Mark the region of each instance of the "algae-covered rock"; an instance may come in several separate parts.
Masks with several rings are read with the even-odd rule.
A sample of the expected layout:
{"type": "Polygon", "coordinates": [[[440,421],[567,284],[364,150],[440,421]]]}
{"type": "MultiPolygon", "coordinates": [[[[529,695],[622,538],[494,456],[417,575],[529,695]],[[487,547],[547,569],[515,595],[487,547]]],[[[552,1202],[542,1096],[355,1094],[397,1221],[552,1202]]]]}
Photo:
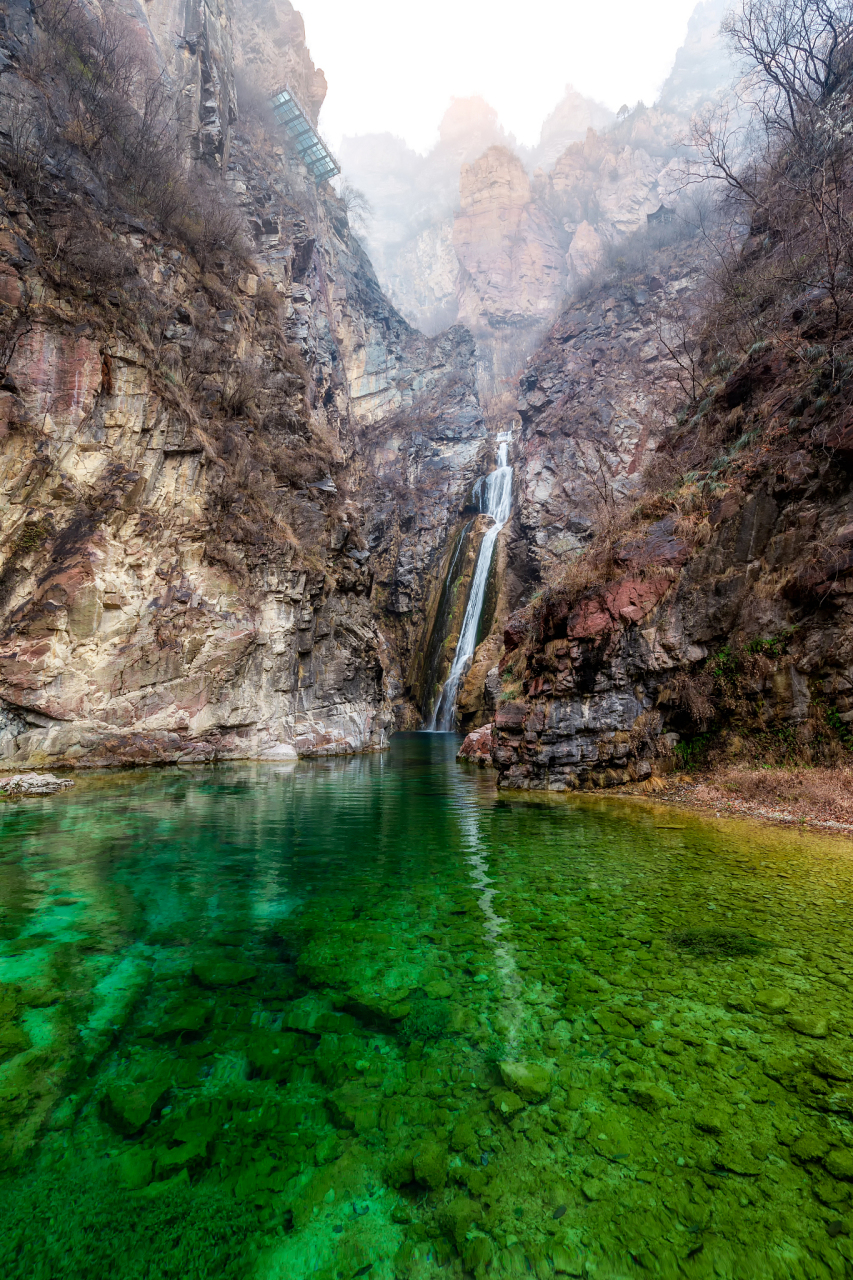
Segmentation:
{"type": "Polygon", "coordinates": [[[457,1196],[446,1205],[440,1214],[440,1221],[443,1228],[455,1241],[457,1248],[461,1251],[467,1236],[472,1227],[481,1220],[482,1210],[476,1202],[464,1196],[457,1196]]]}
{"type": "Polygon", "coordinates": [[[805,1162],[822,1159],[829,1149],[829,1142],[821,1136],[814,1133],[804,1133],[790,1147],[791,1153],[799,1160],[805,1162]]]}
{"type": "Polygon", "coordinates": [[[4,1061],[29,1049],[30,1041],[24,1030],[14,1023],[8,1023],[4,1026],[0,1026],[0,1062],[4,1061]]]}
{"type": "Polygon", "coordinates": [[[489,1268],[494,1258],[494,1247],[490,1239],[483,1235],[475,1235],[470,1239],[466,1240],[462,1249],[463,1260],[466,1267],[475,1272],[478,1276],[489,1268]]]}
{"type": "Polygon", "coordinates": [[[433,1190],[441,1189],[446,1184],[448,1168],[448,1158],[446,1149],[437,1143],[427,1142],[414,1148],[412,1153],[414,1177],[416,1181],[433,1190]]]}
{"type": "Polygon", "coordinates": [[[116,1161],[116,1167],[120,1181],[129,1190],[136,1191],[148,1185],[152,1179],[154,1159],[152,1152],[141,1146],[135,1146],[121,1153],[116,1161]]]}
{"type": "Polygon", "coordinates": [[[462,1151],[469,1147],[476,1145],[477,1141],[477,1135],[471,1122],[467,1119],[463,1119],[454,1127],[451,1137],[451,1144],[454,1150],[458,1151],[462,1151]]]}
{"type": "Polygon", "coordinates": [[[556,1245],[551,1252],[551,1260],[556,1274],[574,1277],[583,1277],[586,1272],[586,1266],[584,1258],[579,1250],[570,1246],[556,1245]]]}
{"type": "Polygon", "coordinates": [[[386,1166],[385,1173],[385,1180],[389,1186],[397,1188],[414,1181],[413,1152],[401,1149],[394,1153],[386,1166]]]}
{"type": "Polygon", "coordinates": [[[518,1095],[508,1090],[501,1090],[496,1092],[493,1099],[493,1106],[501,1115],[508,1119],[511,1118],[524,1108],[524,1103],[518,1095]]]}
{"type": "Polygon", "coordinates": [[[627,1092],[631,1101],[649,1111],[654,1111],[674,1103],[674,1098],[667,1091],[652,1082],[640,1081],[627,1086],[627,1092]]]}
{"type": "Polygon", "coordinates": [[[203,987],[211,989],[237,986],[256,978],[258,970],[256,965],[236,960],[214,957],[198,959],[193,965],[193,975],[203,987]]]}
{"type": "Polygon", "coordinates": [[[693,1122],[696,1127],[705,1132],[715,1135],[724,1133],[730,1123],[730,1115],[720,1108],[708,1105],[702,1108],[694,1115],[693,1122]]]}
{"type": "Polygon", "coordinates": [[[783,1011],[789,1007],[792,997],[790,992],[781,988],[768,988],[757,991],[755,997],[755,1003],[763,1012],[774,1013],[783,1011]]]}
{"type": "Polygon", "coordinates": [[[812,1059],[812,1069],[818,1074],[833,1080],[850,1081],[853,1077],[851,1070],[824,1052],[817,1052],[812,1059]]]}
{"type": "Polygon", "coordinates": [[[453,995],[454,988],[449,982],[442,980],[428,982],[424,989],[428,997],[432,999],[447,999],[453,995]]]}
{"type": "Polygon", "coordinates": [[[506,1086],[527,1102],[534,1103],[543,1101],[551,1091],[553,1081],[551,1073],[547,1068],[538,1064],[526,1062],[512,1062],[504,1061],[499,1064],[501,1075],[506,1086]]]}
{"type": "Polygon", "coordinates": [[[374,1129],[378,1126],[381,1095],[378,1091],[354,1084],[336,1089],[329,1094],[327,1104],[336,1126],[343,1129],[352,1129],[359,1133],[374,1129]]]}
{"type": "Polygon", "coordinates": [[[749,1151],[745,1150],[735,1138],[724,1138],[720,1143],[719,1149],[714,1163],[717,1168],[743,1176],[756,1177],[761,1171],[760,1164],[749,1151]]]}
{"type": "Polygon", "coordinates": [[[829,1152],[824,1161],[825,1167],[834,1177],[853,1182],[853,1150],[846,1148],[839,1148],[829,1152]]]}
{"type": "Polygon", "coordinates": [[[174,1147],[158,1150],[156,1158],[158,1172],[171,1176],[179,1171],[204,1161],[207,1153],[208,1141],[203,1135],[199,1135],[174,1147]]]}
{"type": "Polygon", "coordinates": [[[292,1068],[293,1060],[303,1048],[306,1038],[291,1032],[271,1032],[261,1029],[248,1037],[246,1043],[246,1054],[253,1077],[278,1081],[284,1080],[292,1068]]]}
{"type": "Polygon", "coordinates": [[[111,1083],[101,1101],[101,1112],[109,1124],[119,1133],[130,1136],[140,1131],[163,1107],[169,1088],[169,1082],[161,1077],[145,1081],[117,1080],[111,1083]]]}
{"type": "Polygon", "coordinates": [[[825,1015],[819,1014],[805,1014],[788,1017],[788,1026],[797,1033],[803,1035],[815,1038],[825,1038],[828,1034],[828,1021],[825,1015]]]}
{"type": "Polygon", "coordinates": [[[198,1033],[205,1025],[213,1012],[213,1004],[208,1000],[188,1000],[177,1002],[166,1009],[160,1018],[150,1024],[150,1033],[155,1039],[166,1040],[185,1033],[198,1033]]]}

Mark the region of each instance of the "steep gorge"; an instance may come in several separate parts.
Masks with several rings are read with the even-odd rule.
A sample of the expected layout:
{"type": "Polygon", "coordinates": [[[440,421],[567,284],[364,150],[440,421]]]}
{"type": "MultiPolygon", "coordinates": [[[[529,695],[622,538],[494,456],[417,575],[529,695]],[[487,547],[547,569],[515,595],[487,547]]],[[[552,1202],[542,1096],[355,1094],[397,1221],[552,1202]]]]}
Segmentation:
{"type": "MultiPolygon", "coordinates": [[[[217,10],[152,6],[117,17],[119,43],[107,51],[86,7],[11,7],[6,24],[0,273],[3,337],[0,612],[0,753],[9,764],[73,766],[329,754],[382,749],[393,729],[420,726],[452,669],[478,556],[492,523],[478,501],[504,434],[514,475],[511,514],[497,537],[470,671],[461,671],[456,723],[467,730],[494,721],[490,752],[502,785],[557,788],[641,783],[671,768],[718,714],[691,702],[684,680],[704,688],[707,706],[726,703],[713,665],[721,651],[736,653],[731,677],[743,705],[722,738],[767,733],[820,755],[844,740],[850,679],[844,611],[848,509],[842,396],[813,302],[792,308],[764,345],[696,338],[702,395],[684,396],[686,325],[701,325],[704,231],[677,189],[676,127],[696,103],[690,59],[707,61],[711,11],[702,5],[662,100],[572,144],[533,180],[509,148],[492,143],[465,167],[453,238],[459,274],[455,324],[432,337],[415,330],[390,303],[334,189],[314,182],[267,110],[270,93],[287,80],[315,125],[326,84],[307,51],[300,17],[285,0],[264,9],[223,0],[217,10]],[[76,103],[60,51],[80,42],[160,102],[158,120],[174,144],[186,210],[122,167],[121,146],[92,141],[99,121],[110,139],[110,101],[76,103]],[[815,423],[798,407],[782,444],[784,404],[805,405],[802,371],[830,388],[815,423]],[[55,34],[70,11],[83,26],[55,34]]],[[[743,259],[757,272],[777,242],[756,223],[743,259]]]]}

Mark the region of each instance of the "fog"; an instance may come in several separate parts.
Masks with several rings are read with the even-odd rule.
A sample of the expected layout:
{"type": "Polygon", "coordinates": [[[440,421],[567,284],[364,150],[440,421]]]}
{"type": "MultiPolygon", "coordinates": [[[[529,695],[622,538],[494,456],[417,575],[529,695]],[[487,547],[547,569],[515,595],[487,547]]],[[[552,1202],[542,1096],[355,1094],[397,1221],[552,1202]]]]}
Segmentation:
{"type": "Polygon", "coordinates": [[[437,140],[439,124],[453,97],[481,96],[496,110],[501,124],[523,146],[536,146],[543,121],[562,98],[567,84],[615,111],[623,104],[654,101],[684,36],[696,0],[601,0],[526,0],[522,5],[501,0],[436,0],[425,6],[390,0],[297,0],[313,59],[326,73],[330,90],[320,119],[323,132],[334,149],[345,135],[393,132],[417,151],[426,152],[437,140]]]}

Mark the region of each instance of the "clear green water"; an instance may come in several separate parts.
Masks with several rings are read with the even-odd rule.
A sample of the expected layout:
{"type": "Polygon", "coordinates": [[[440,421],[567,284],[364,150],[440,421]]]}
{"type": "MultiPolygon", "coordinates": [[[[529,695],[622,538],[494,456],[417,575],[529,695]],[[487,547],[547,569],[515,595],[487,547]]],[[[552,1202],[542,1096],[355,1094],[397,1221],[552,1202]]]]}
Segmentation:
{"type": "Polygon", "coordinates": [[[269,1280],[529,1276],[785,1278],[852,1275],[853,1069],[853,863],[850,846],[628,802],[498,798],[485,774],[455,764],[456,738],[409,734],[384,756],[284,767],[258,765],[82,778],[70,794],[4,806],[0,812],[0,1277],[33,1280],[232,1276],[269,1280]]]}

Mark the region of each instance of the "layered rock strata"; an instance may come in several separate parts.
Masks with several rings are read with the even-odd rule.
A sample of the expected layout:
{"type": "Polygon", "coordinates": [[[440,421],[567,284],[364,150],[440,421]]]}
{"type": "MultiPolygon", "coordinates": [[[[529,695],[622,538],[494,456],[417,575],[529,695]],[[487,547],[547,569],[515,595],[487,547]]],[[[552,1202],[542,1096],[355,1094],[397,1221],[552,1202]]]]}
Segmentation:
{"type": "MultiPolygon", "coordinates": [[[[235,253],[196,253],[147,216],[128,213],[79,154],[48,156],[37,194],[3,180],[0,246],[5,358],[0,455],[0,520],[5,548],[0,605],[1,751],[12,764],[89,765],[326,753],[380,748],[386,743],[421,607],[466,488],[480,469],[485,432],[477,401],[471,339],[461,328],[432,341],[413,331],[385,300],[340,202],[328,188],[318,190],[260,109],[249,100],[238,123],[234,68],[296,79],[314,115],[323,83],[306,52],[299,18],[285,3],[276,11],[292,37],[280,61],[272,36],[224,4],[216,16],[157,9],[134,17],[164,64],[180,111],[180,137],[187,154],[219,172],[253,244],[235,253]],[[388,642],[377,625],[377,615],[404,619],[388,642]]],[[[23,19],[6,27],[7,56],[19,60],[40,34],[23,19]]]]}

